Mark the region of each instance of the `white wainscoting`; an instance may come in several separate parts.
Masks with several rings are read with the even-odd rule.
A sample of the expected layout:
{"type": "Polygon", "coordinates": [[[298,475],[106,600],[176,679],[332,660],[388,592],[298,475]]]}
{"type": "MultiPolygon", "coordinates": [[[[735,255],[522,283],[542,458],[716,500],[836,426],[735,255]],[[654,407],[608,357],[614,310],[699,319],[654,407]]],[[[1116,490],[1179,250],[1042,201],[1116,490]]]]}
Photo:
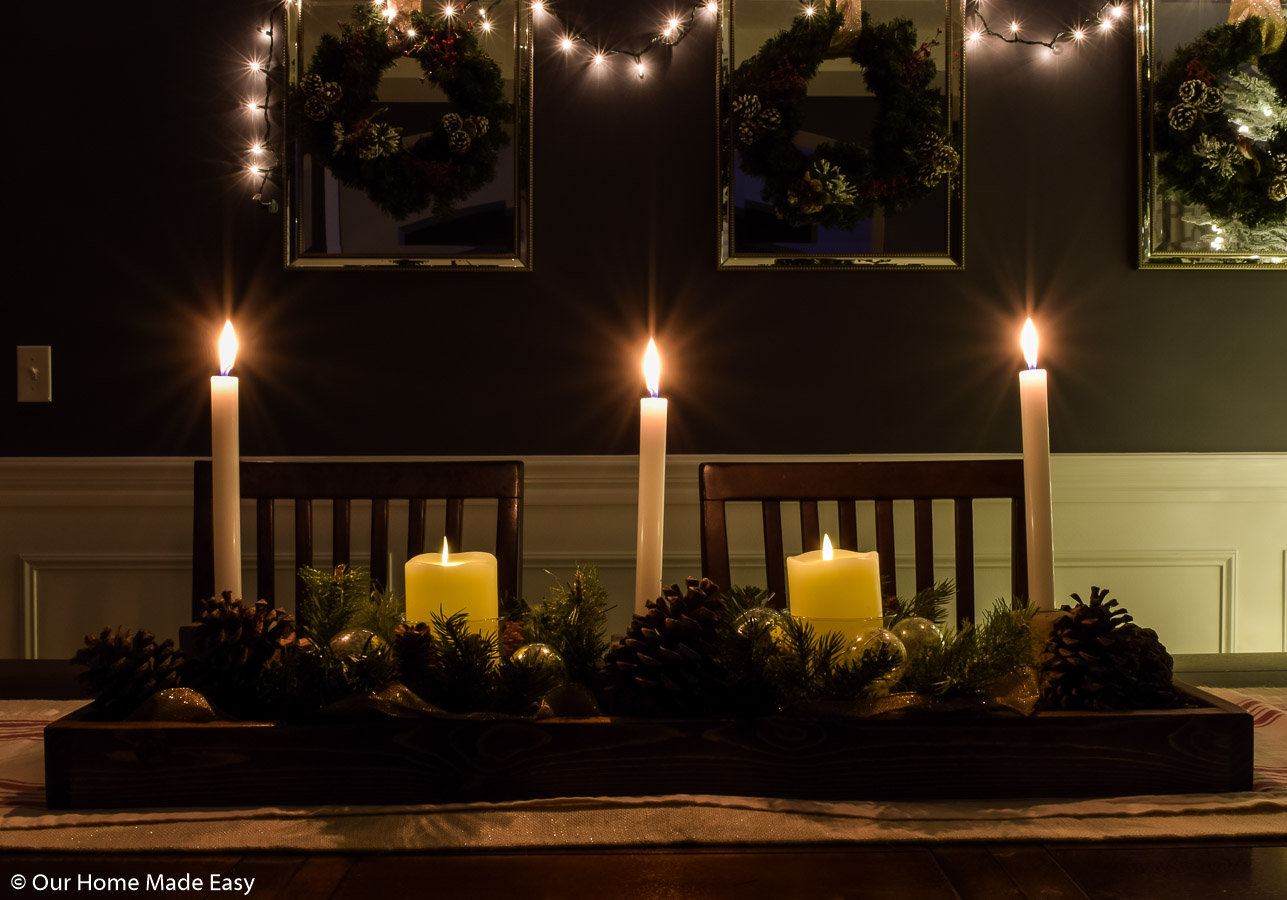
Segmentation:
{"type": "MultiPolygon", "coordinates": [[[[1268,652],[1287,648],[1287,454],[1115,454],[1111,455],[1057,455],[1053,461],[1057,595],[1088,594],[1092,585],[1108,586],[1143,624],[1155,628],[1173,653],[1268,652]]],[[[83,634],[110,625],[143,626],[165,635],[188,617],[190,583],[191,459],[0,459],[0,656],[66,657],[76,649],[83,634]]],[[[610,627],[622,631],[632,605],[637,460],[633,457],[528,457],[526,463],[523,585],[528,600],[538,600],[554,578],[566,578],[577,563],[597,565],[617,606],[610,627]]],[[[697,466],[701,462],[739,456],[671,456],[668,462],[665,579],[673,582],[700,571],[697,466]]],[[[982,598],[1009,594],[1008,513],[1005,504],[979,503],[976,543],[977,589],[982,598]]],[[[730,510],[734,579],[745,584],[763,580],[758,512],[730,510]]],[[[282,536],[277,564],[279,597],[290,597],[292,541],[282,536]]],[[[950,523],[936,533],[936,567],[943,578],[952,575],[950,523]]],[[[329,511],[319,502],[315,511],[320,566],[329,543],[329,511]]],[[[896,509],[896,532],[911,536],[911,505],[896,509]]],[[[898,562],[900,593],[911,589],[911,558],[898,562]]],[[[911,455],[902,457],[809,457],[813,459],[936,459],[911,455]]],[[[786,528],[788,551],[800,537],[786,528]]],[[[248,508],[242,521],[253,530],[253,514],[248,508]]],[[[477,517],[480,531],[490,524],[490,516],[477,517]]],[[[860,515],[860,533],[872,541],[860,515]]]]}

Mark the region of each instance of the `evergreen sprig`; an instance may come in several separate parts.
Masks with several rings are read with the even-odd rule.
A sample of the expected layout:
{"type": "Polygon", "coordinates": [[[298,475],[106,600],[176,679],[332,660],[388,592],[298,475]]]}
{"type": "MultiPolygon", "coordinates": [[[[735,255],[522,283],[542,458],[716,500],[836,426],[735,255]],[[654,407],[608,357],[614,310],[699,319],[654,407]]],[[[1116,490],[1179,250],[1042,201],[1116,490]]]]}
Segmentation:
{"type": "Polygon", "coordinates": [[[494,660],[497,649],[497,636],[471,632],[468,627],[468,617],[463,611],[449,614],[431,613],[431,624],[437,656],[436,664],[427,674],[425,684],[429,694],[425,699],[449,711],[462,712],[489,709],[494,688],[494,660]]]}
{"type": "Polygon", "coordinates": [[[895,607],[890,626],[908,618],[925,618],[940,626],[946,621],[948,605],[956,593],[955,581],[944,580],[918,592],[910,599],[896,598],[895,607]]]}
{"type": "Polygon", "coordinates": [[[897,690],[910,691],[936,697],[957,697],[986,694],[995,682],[1022,667],[1034,663],[1028,623],[1034,610],[1026,606],[1015,609],[1009,601],[998,600],[980,625],[968,622],[961,629],[948,631],[941,646],[926,646],[910,660],[897,685],[897,690]]]}
{"type": "Polygon", "coordinates": [[[328,644],[336,635],[345,630],[371,600],[371,581],[369,572],[361,568],[350,568],[342,564],[330,572],[302,566],[298,574],[305,586],[305,596],[299,604],[298,615],[315,639],[322,644],[328,644]]]}
{"type": "Polygon", "coordinates": [[[368,603],[357,603],[357,608],[347,623],[346,628],[359,628],[369,630],[389,644],[393,643],[397,628],[404,618],[405,606],[404,599],[394,594],[392,590],[384,590],[374,589],[371,593],[368,603]]]}
{"type": "Polygon", "coordinates": [[[597,568],[593,566],[578,566],[570,582],[552,585],[540,606],[530,610],[525,625],[525,635],[529,641],[548,644],[563,657],[570,680],[584,684],[591,684],[600,668],[609,643],[606,633],[607,613],[610,609],[607,592],[600,580],[597,568]]]}
{"type": "Polygon", "coordinates": [[[802,618],[784,617],[782,621],[782,634],[775,654],[764,656],[765,678],[775,686],[786,704],[804,701],[854,701],[868,693],[878,681],[893,672],[901,662],[901,656],[883,651],[854,658],[847,657],[849,640],[841,633],[833,630],[819,635],[811,624],[802,618]]]}

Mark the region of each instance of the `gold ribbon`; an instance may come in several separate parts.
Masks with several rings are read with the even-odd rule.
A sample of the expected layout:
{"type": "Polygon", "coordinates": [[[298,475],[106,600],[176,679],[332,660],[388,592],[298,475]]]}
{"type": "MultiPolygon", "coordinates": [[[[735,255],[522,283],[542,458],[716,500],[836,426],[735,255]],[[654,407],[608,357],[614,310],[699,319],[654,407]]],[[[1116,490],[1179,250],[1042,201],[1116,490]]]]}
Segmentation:
{"type": "Polygon", "coordinates": [[[1287,35],[1287,18],[1284,14],[1281,0],[1231,0],[1228,24],[1237,24],[1253,16],[1260,18],[1263,48],[1263,55],[1275,53],[1281,48],[1287,35]]]}
{"type": "Polygon", "coordinates": [[[850,57],[856,47],[861,29],[861,0],[837,0],[837,11],[843,15],[842,24],[833,36],[824,58],[830,59],[850,57]]]}

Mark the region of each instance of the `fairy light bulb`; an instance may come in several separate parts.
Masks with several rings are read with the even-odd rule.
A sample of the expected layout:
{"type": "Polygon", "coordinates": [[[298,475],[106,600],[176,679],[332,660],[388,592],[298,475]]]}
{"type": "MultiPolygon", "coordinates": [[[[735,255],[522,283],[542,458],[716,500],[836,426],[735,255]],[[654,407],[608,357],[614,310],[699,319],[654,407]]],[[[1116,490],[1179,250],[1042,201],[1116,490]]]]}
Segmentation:
{"type": "Polygon", "coordinates": [[[490,33],[491,29],[492,29],[491,22],[487,20],[481,22],[481,27],[484,32],[490,33]]]}
{"type": "Polygon", "coordinates": [[[1111,18],[1107,20],[1103,20],[1100,24],[1101,30],[1110,30],[1113,25],[1111,18]]]}
{"type": "Polygon", "coordinates": [[[1016,21],[1011,21],[1009,28],[1011,34],[1017,34],[1019,30],[1019,23],[1016,21]]]}
{"type": "Polygon", "coordinates": [[[636,62],[636,70],[639,78],[642,79],[645,73],[645,68],[642,62],[636,62]]]}
{"type": "Polygon", "coordinates": [[[531,8],[534,13],[540,13],[544,12],[544,3],[540,0],[533,0],[535,1],[531,4],[531,8]]]}
{"type": "Polygon", "coordinates": [[[572,48],[573,42],[569,37],[565,37],[561,40],[560,45],[564,52],[569,52],[572,48]]]}
{"type": "Polygon", "coordinates": [[[258,72],[263,71],[263,65],[259,60],[254,60],[249,63],[249,67],[251,71],[258,72]]]}
{"type": "Polygon", "coordinates": [[[413,28],[409,28],[406,32],[406,36],[413,38],[417,35],[413,28]]]}
{"type": "Polygon", "coordinates": [[[1122,14],[1122,8],[1119,6],[1112,6],[1110,9],[1110,13],[1113,18],[1119,18],[1122,14]]]}
{"type": "Polygon", "coordinates": [[[706,10],[713,14],[717,14],[719,10],[719,5],[718,0],[709,0],[706,6],[706,10]]]}
{"type": "Polygon", "coordinates": [[[814,6],[810,5],[805,7],[804,12],[804,16],[811,18],[815,14],[815,10],[814,6]]]}
{"type": "Polygon", "coordinates": [[[450,18],[454,17],[454,5],[449,4],[444,7],[444,13],[445,17],[450,18]]]}
{"type": "Polygon", "coordinates": [[[970,42],[977,43],[981,39],[982,35],[979,30],[975,30],[970,33],[968,38],[970,42]]]}
{"type": "Polygon", "coordinates": [[[1074,40],[1080,41],[1085,38],[1085,32],[1080,28],[1073,32],[1074,40]]]}
{"type": "Polygon", "coordinates": [[[596,52],[593,57],[593,61],[595,65],[601,65],[604,61],[604,54],[596,52]]]}

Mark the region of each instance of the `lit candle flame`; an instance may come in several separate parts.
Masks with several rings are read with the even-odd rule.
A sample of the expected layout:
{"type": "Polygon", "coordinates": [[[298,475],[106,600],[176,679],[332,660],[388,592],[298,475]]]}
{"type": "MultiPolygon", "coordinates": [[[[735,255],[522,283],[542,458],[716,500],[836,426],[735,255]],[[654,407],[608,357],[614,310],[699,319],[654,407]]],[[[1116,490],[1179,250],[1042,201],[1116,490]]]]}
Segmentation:
{"type": "Polygon", "coordinates": [[[446,535],[444,537],[442,552],[442,563],[444,566],[449,564],[448,557],[448,541],[446,535]]]}
{"type": "Polygon", "coordinates": [[[827,561],[832,560],[834,554],[832,545],[829,538],[829,535],[824,533],[822,548],[822,560],[827,561]]]}
{"type": "Polygon", "coordinates": [[[659,390],[660,358],[654,340],[650,338],[643,362],[643,370],[646,383],[651,397],[658,397],[659,390]]]}
{"type": "Polygon", "coordinates": [[[1028,318],[1022,331],[1021,338],[1021,344],[1027,364],[1030,369],[1035,369],[1037,365],[1038,336],[1032,320],[1028,318]]]}
{"type": "Polygon", "coordinates": [[[227,320],[218,343],[221,375],[228,375],[234,363],[238,347],[238,343],[236,335],[230,320],[227,320]]]}

